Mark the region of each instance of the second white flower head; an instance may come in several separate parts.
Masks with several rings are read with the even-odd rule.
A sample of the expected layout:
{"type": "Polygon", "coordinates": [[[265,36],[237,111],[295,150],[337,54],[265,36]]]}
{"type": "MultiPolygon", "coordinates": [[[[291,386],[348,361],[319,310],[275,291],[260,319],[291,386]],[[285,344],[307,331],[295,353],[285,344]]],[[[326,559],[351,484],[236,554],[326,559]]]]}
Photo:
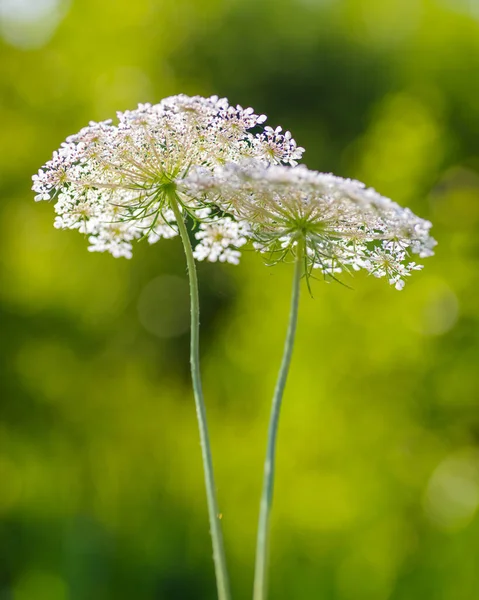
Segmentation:
{"type": "Polygon", "coordinates": [[[192,171],[182,184],[189,194],[207,199],[243,223],[257,250],[270,256],[272,262],[284,259],[290,253],[295,254],[300,243],[304,252],[308,275],[314,269],[318,269],[326,276],[334,278],[343,271],[364,269],[376,277],[385,277],[398,289],[403,289],[406,278],[411,272],[423,268],[410,258],[414,254],[422,258],[432,255],[436,242],[429,234],[431,223],[416,216],[407,208],[403,208],[360,182],[310,170],[305,167],[267,166],[257,161],[251,160],[238,164],[231,163],[212,172],[201,168],[192,171]]]}

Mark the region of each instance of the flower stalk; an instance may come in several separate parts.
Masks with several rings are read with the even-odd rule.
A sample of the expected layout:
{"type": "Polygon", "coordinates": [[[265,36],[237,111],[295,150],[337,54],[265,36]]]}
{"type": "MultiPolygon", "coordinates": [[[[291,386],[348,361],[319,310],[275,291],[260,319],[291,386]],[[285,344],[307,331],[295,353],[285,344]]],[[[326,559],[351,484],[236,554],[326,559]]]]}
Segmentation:
{"type": "Polygon", "coordinates": [[[297,324],[300,293],[300,284],[302,276],[304,261],[304,244],[302,240],[297,243],[288,328],[284,348],[282,360],[272,402],[268,433],[267,450],[264,465],[263,485],[258,526],[256,552],[253,600],[266,600],[268,588],[267,574],[269,554],[270,517],[271,513],[274,485],[277,438],[281,406],[292,356],[297,324]]]}
{"type": "Polygon", "coordinates": [[[220,513],[217,500],[211,449],[200,372],[199,339],[199,302],[198,283],[194,256],[184,219],[179,207],[179,200],[175,192],[169,195],[171,208],[174,213],[179,232],[183,245],[187,263],[190,291],[191,312],[190,357],[191,374],[200,438],[201,449],[204,471],[208,510],[217,588],[219,600],[231,600],[231,595],[220,518],[220,513]]]}

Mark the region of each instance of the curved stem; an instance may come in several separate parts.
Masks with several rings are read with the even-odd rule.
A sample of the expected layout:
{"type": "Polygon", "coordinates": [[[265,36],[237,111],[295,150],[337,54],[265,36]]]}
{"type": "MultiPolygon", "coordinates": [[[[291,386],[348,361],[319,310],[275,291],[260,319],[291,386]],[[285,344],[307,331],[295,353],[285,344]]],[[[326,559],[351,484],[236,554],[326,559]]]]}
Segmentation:
{"type": "Polygon", "coordinates": [[[264,465],[263,486],[261,499],[257,538],[253,600],[267,600],[267,575],[269,548],[269,540],[270,518],[273,496],[275,468],[276,443],[281,405],[292,355],[297,323],[300,289],[300,283],[303,265],[303,249],[299,243],[295,264],[290,311],[288,328],[284,348],[283,355],[273,398],[269,424],[267,450],[264,465]]]}
{"type": "Polygon", "coordinates": [[[204,472],[212,545],[218,595],[219,600],[231,600],[231,598],[220,519],[221,517],[217,502],[211,450],[200,373],[199,340],[199,299],[196,269],[192,248],[183,216],[180,211],[176,195],[172,195],[170,204],[175,216],[184,248],[187,264],[190,288],[191,316],[190,360],[193,389],[199,430],[204,472]]]}

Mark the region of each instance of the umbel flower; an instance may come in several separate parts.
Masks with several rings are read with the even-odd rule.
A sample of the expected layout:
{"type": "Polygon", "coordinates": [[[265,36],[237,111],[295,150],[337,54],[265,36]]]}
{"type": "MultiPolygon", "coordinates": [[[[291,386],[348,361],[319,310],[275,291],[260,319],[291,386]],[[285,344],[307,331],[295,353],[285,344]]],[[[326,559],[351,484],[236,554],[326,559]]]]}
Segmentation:
{"type": "Polygon", "coordinates": [[[236,249],[245,242],[242,232],[215,212],[215,208],[184,194],[180,197],[176,190],[176,183],[185,177],[192,165],[200,165],[205,169],[213,169],[220,165],[251,157],[265,164],[295,164],[303,152],[288,132],[263,126],[267,116],[255,114],[252,108],[232,107],[225,98],[177,95],[163,100],[157,105],[140,104],[136,110],[119,112],[117,125],[110,120],[98,123],[92,122],[75,135],[70,136],[33,178],[37,201],[55,199],[55,228],[76,229],[89,237],[90,251],[109,252],[116,257],[132,257],[132,240],[146,238],[150,243],[177,235],[178,229],[171,201],[174,196],[184,217],[185,211],[200,222],[207,219],[198,235],[199,245],[196,254],[197,259],[220,260],[236,263],[239,257],[236,249]]]}
{"type": "Polygon", "coordinates": [[[436,242],[430,235],[431,223],[416,216],[408,208],[404,208],[360,182],[310,170],[303,166],[294,167],[266,165],[254,159],[241,163],[229,163],[212,171],[199,168],[193,169],[180,185],[185,192],[198,198],[203,197],[205,202],[212,202],[242,225],[257,250],[268,255],[273,263],[292,257],[294,261],[294,271],[289,319],[281,364],[272,401],[258,525],[253,600],[267,600],[267,573],[269,549],[269,527],[273,494],[278,426],[282,401],[292,356],[298,316],[301,280],[304,275],[307,281],[316,268],[327,278],[336,279],[341,272],[364,269],[376,277],[385,277],[400,291],[411,272],[423,268],[412,259],[412,254],[424,258],[432,255],[436,242]]]}
{"type": "Polygon", "coordinates": [[[296,164],[303,152],[289,132],[262,126],[267,117],[253,113],[253,109],[229,106],[227,99],[180,96],[164,99],[158,105],[142,104],[135,110],[118,113],[118,122],[94,122],[66,140],[52,158],[32,179],[37,201],[55,199],[56,228],[75,229],[88,236],[91,251],[109,252],[116,257],[131,257],[133,240],[145,238],[151,243],[179,234],[183,243],[189,279],[191,316],[190,359],[192,382],[199,432],[218,595],[218,600],[231,600],[215,484],[205,405],[200,374],[199,345],[199,296],[195,260],[224,261],[237,264],[240,256],[239,248],[248,241],[249,225],[226,214],[215,204],[204,197],[198,198],[181,185],[191,168],[198,167],[211,172],[225,164],[253,159],[262,164],[296,164]],[[195,221],[197,246],[193,251],[185,220],[187,215],[195,221]]]}
{"type": "Polygon", "coordinates": [[[187,193],[214,203],[243,224],[256,249],[267,254],[272,262],[283,260],[289,255],[295,255],[301,245],[308,277],[317,268],[325,277],[334,278],[342,272],[364,269],[376,277],[385,277],[400,291],[411,272],[423,268],[411,259],[413,254],[423,258],[431,256],[436,242],[429,234],[431,223],[416,216],[407,208],[403,208],[360,182],[310,170],[305,167],[266,166],[259,161],[251,160],[238,164],[230,163],[211,172],[201,168],[193,169],[181,186],[187,193]]]}

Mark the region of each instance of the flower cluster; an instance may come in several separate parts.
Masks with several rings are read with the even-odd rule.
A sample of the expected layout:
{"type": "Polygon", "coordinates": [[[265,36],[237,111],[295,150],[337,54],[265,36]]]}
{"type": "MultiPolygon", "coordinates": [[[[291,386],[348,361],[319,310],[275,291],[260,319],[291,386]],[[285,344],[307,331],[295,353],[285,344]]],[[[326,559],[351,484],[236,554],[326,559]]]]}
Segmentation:
{"type": "MultiPolygon", "coordinates": [[[[150,243],[177,235],[177,227],[170,203],[178,201],[181,211],[196,218],[197,211],[204,211],[205,206],[186,194],[178,195],[177,186],[194,164],[210,170],[227,163],[252,158],[267,164],[296,164],[304,149],[297,146],[290,133],[262,126],[267,117],[254,114],[254,109],[230,106],[226,99],[179,96],[168,97],[156,105],[142,104],[135,110],[118,113],[118,124],[111,121],[94,122],[66,140],[34,178],[35,200],[56,200],[56,228],[77,229],[88,237],[91,251],[108,251],[114,256],[131,257],[133,239],[147,238],[150,243]]],[[[201,227],[200,245],[196,253],[199,259],[237,261],[238,253],[227,244],[241,246],[244,238],[241,232],[233,233],[231,219],[214,212],[214,206],[207,207],[213,221],[201,227]],[[222,229],[225,234],[219,242],[222,229]]]]}
{"type": "Polygon", "coordinates": [[[239,260],[241,255],[237,249],[241,247],[247,243],[249,235],[249,225],[245,222],[237,222],[228,216],[220,217],[217,216],[208,221],[200,223],[199,230],[194,236],[199,242],[196,246],[193,254],[198,261],[207,260],[211,262],[228,262],[232,264],[239,264],[239,260]]]}
{"type": "Polygon", "coordinates": [[[408,208],[403,208],[360,182],[310,170],[305,167],[267,166],[254,160],[239,163],[230,163],[212,172],[202,168],[193,169],[181,186],[191,195],[214,203],[223,211],[232,215],[238,222],[247,224],[249,237],[253,240],[256,249],[269,255],[273,261],[283,260],[289,253],[296,254],[299,248],[304,252],[308,275],[314,269],[318,269],[326,276],[334,277],[344,271],[364,269],[376,277],[385,277],[399,290],[404,287],[406,276],[423,267],[411,260],[411,253],[423,258],[432,255],[435,241],[429,234],[431,223],[416,216],[408,208]]]}
{"type": "Polygon", "coordinates": [[[179,96],[164,99],[158,105],[142,104],[135,110],[118,113],[118,122],[94,122],[66,140],[48,163],[33,178],[37,201],[55,199],[55,227],[63,229],[76,229],[89,237],[90,251],[109,252],[114,256],[131,257],[133,240],[146,238],[151,244],[179,233],[175,215],[190,216],[196,224],[194,257],[199,260],[239,263],[240,249],[251,239],[255,249],[268,254],[272,263],[302,252],[308,277],[317,268],[326,277],[336,278],[340,272],[364,269],[376,277],[385,277],[398,289],[402,289],[410,272],[423,268],[412,260],[411,255],[430,256],[436,243],[429,233],[431,224],[360,182],[310,170],[296,164],[305,149],[297,146],[290,133],[263,125],[267,117],[253,113],[253,109],[230,106],[227,99],[179,96]]]}

